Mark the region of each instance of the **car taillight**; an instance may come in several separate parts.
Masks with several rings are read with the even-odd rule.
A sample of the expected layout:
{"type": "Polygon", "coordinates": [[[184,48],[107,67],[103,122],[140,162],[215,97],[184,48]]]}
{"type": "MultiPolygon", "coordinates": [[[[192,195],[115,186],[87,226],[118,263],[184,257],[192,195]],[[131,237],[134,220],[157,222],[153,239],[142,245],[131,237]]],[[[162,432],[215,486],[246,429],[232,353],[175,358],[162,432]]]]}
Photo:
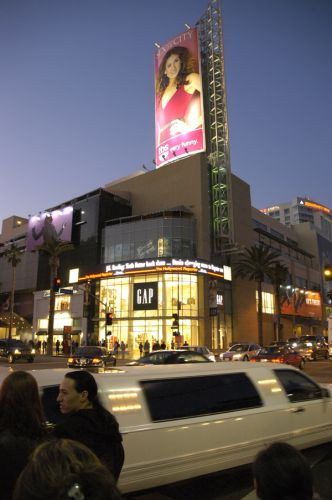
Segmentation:
{"type": "Polygon", "coordinates": [[[252,362],[256,362],[257,360],[254,358],[252,358],[248,361],[252,362]]]}
{"type": "Polygon", "coordinates": [[[284,363],[284,358],[280,357],[281,358],[276,358],[272,359],[272,363],[284,363]]]}

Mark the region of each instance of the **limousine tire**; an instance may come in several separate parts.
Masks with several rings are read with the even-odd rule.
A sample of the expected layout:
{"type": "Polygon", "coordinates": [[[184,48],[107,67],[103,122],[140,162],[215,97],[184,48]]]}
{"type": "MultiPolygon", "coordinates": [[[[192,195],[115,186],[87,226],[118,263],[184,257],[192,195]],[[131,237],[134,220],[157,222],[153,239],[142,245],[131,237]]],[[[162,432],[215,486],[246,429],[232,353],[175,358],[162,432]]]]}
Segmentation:
{"type": "Polygon", "coordinates": [[[243,361],[249,361],[249,359],[247,355],[245,355],[243,359],[243,361]]]}

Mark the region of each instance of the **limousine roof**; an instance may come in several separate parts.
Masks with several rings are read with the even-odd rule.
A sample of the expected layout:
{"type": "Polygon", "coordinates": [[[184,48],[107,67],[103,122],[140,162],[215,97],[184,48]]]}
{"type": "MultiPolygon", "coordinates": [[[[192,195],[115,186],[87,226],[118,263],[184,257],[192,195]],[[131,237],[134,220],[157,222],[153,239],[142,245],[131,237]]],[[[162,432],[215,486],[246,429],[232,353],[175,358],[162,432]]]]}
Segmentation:
{"type": "MultiPolygon", "coordinates": [[[[227,363],[200,363],[173,365],[157,365],[127,366],[119,367],[97,372],[92,372],[96,377],[97,381],[103,385],[110,381],[110,377],[116,379],[118,384],[122,386],[130,381],[149,379],[170,378],[200,376],[212,374],[233,373],[245,372],[249,373],[255,378],[255,373],[257,377],[267,377],[270,370],[266,369],[279,369],[298,370],[288,365],[281,364],[277,366],[273,363],[253,363],[229,362],[227,363]]],[[[29,371],[37,380],[40,385],[47,385],[56,384],[60,382],[67,372],[74,370],[67,368],[49,368],[45,369],[34,369],[29,371]]],[[[0,367],[0,383],[8,374],[12,372],[12,368],[0,367]]]]}

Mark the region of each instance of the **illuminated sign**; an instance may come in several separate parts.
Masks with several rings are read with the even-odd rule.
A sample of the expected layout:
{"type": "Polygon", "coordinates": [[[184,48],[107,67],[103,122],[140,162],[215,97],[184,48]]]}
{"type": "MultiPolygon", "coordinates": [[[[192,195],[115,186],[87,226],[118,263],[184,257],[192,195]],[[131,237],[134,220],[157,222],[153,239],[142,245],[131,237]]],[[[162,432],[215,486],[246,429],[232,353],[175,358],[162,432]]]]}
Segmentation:
{"type": "Polygon", "coordinates": [[[198,152],[205,151],[205,140],[202,84],[198,35],[197,28],[192,28],[178,35],[163,45],[159,47],[155,55],[155,104],[156,166],[159,167],[166,164],[175,159],[181,158],[198,152]]]}
{"type": "Polygon", "coordinates": [[[93,279],[105,279],[125,275],[132,275],[163,272],[174,273],[206,274],[210,276],[231,281],[231,268],[226,266],[222,267],[215,266],[214,264],[207,263],[196,260],[192,261],[190,260],[174,259],[166,260],[157,259],[155,260],[138,261],[116,264],[110,264],[106,266],[105,272],[87,274],[87,275],[80,277],[78,281],[85,281],[93,279]]]}
{"type": "Polygon", "coordinates": [[[142,283],[134,283],[134,291],[133,310],[151,310],[158,309],[158,282],[146,282],[142,283]]]}
{"type": "Polygon", "coordinates": [[[312,208],[312,209],[322,211],[329,214],[331,213],[331,210],[328,208],[320,204],[313,202],[309,201],[305,201],[303,202],[304,206],[306,206],[312,208]]]}
{"type": "Polygon", "coordinates": [[[29,252],[34,250],[44,243],[52,245],[61,241],[71,241],[72,226],[73,210],[73,206],[68,206],[63,209],[50,212],[45,212],[41,214],[30,217],[28,224],[27,241],[26,247],[29,252]]]}

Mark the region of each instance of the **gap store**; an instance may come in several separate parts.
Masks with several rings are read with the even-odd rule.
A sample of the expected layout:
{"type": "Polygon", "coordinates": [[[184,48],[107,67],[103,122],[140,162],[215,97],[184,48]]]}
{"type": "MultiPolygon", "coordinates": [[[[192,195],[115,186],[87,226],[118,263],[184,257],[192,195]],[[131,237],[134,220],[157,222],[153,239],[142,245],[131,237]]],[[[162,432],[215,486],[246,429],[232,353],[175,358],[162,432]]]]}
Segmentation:
{"type": "Polygon", "coordinates": [[[101,341],[105,339],[110,347],[116,342],[124,341],[130,352],[138,351],[139,343],[148,340],[152,349],[154,342],[164,343],[170,348],[173,344],[181,346],[185,341],[190,345],[207,345],[214,349],[219,349],[227,345],[227,340],[231,338],[231,271],[229,267],[218,267],[208,263],[196,260],[170,258],[128,262],[108,265],[102,273],[86,275],[79,278],[80,284],[92,280],[96,282],[96,293],[99,299],[96,306],[99,319],[98,336],[101,341]],[[105,325],[105,312],[112,312],[112,325],[105,325]]]}

